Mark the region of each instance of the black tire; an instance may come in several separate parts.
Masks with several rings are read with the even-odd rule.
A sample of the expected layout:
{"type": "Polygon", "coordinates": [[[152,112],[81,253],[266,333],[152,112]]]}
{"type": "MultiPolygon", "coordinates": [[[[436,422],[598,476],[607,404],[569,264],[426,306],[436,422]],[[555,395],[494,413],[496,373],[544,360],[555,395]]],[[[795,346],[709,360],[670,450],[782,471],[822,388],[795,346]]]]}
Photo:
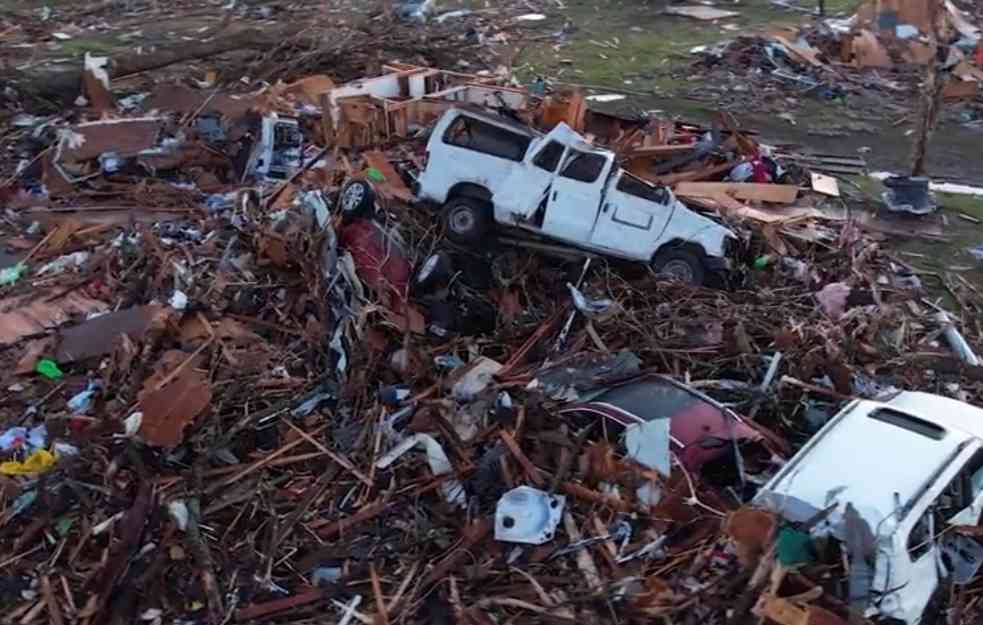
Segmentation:
{"type": "Polygon", "coordinates": [[[426,294],[447,286],[454,271],[451,257],[446,252],[438,252],[431,255],[422,263],[417,271],[413,281],[412,288],[416,295],[426,294]]]}
{"type": "Polygon", "coordinates": [[[488,205],[479,201],[466,197],[452,198],[445,204],[442,216],[442,224],[449,240],[464,245],[474,245],[480,243],[491,229],[490,211],[488,205]]]}
{"type": "Polygon", "coordinates": [[[685,249],[676,248],[661,251],[657,254],[652,265],[656,274],[688,284],[695,285],[703,285],[705,280],[705,269],[702,260],[697,254],[685,249]]]}
{"type": "Polygon", "coordinates": [[[353,219],[370,215],[374,211],[376,199],[375,191],[367,181],[361,180],[352,180],[345,184],[340,191],[337,202],[337,209],[345,219],[353,219]]]}

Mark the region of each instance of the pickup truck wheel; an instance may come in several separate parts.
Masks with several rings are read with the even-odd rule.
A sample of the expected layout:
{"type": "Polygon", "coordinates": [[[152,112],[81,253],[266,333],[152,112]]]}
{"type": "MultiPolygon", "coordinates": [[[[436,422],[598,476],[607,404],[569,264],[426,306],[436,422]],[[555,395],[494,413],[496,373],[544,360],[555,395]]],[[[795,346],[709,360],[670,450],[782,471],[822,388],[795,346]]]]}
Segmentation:
{"type": "Polygon", "coordinates": [[[416,275],[412,286],[415,295],[422,295],[447,286],[453,273],[453,264],[449,255],[443,252],[437,252],[428,257],[420,267],[416,275]]]}
{"type": "Polygon", "coordinates": [[[363,180],[353,180],[344,185],[338,197],[338,207],[343,217],[349,219],[365,216],[371,213],[375,204],[375,193],[370,184],[363,180]]]}
{"type": "Polygon", "coordinates": [[[443,225],[448,237],[453,241],[460,244],[475,244],[480,242],[490,229],[489,212],[485,204],[469,198],[463,197],[450,200],[445,206],[443,214],[443,225]]]}
{"type": "Polygon", "coordinates": [[[695,254],[687,250],[679,249],[673,249],[658,253],[653,263],[653,269],[658,275],[692,285],[700,285],[704,283],[705,271],[701,259],[695,254]]]}

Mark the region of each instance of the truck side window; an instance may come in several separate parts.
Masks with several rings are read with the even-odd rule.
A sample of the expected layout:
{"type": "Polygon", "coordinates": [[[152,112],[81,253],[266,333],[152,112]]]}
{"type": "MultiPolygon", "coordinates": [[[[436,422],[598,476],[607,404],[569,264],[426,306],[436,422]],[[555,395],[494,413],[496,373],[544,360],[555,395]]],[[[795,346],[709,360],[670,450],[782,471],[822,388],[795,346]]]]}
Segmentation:
{"type": "Polygon", "coordinates": [[[973,502],[983,491],[983,451],[977,451],[926,510],[914,526],[909,536],[907,545],[910,556],[914,560],[924,555],[939,536],[952,523],[968,525],[977,525],[979,521],[979,510],[973,510],[973,502]],[[929,534],[930,520],[933,526],[934,536],[929,534]]]}
{"type": "Polygon", "coordinates": [[[668,193],[665,187],[656,187],[648,184],[624,172],[621,176],[617,184],[617,190],[633,196],[660,204],[668,204],[668,193]]]}
{"type": "Polygon", "coordinates": [[[534,165],[542,169],[551,173],[555,171],[563,154],[565,146],[555,141],[552,141],[538,153],[533,162],[534,165]]]}
{"type": "Polygon", "coordinates": [[[929,551],[933,542],[930,533],[930,517],[933,513],[933,509],[928,509],[919,519],[913,527],[909,535],[907,542],[907,549],[911,560],[914,561],[919,559],[929,551]]]}
{"type": "Polygon", "coordinates": [[[514,161],[521,161],[525,155],[531,140],[530,138],[481,121],[467,116],[461,116],[452,122],[445,132],[443,139],[444,143],[514,161]]]}
{"type": "Polygon", "coordinates": [[[604,167],[606,159],[602,155],[590,153],[574,153],[574,156],[568,161],[561,174],[562,177],[568,178],[587,183],[595,182],[599,177],[604,167]]]}

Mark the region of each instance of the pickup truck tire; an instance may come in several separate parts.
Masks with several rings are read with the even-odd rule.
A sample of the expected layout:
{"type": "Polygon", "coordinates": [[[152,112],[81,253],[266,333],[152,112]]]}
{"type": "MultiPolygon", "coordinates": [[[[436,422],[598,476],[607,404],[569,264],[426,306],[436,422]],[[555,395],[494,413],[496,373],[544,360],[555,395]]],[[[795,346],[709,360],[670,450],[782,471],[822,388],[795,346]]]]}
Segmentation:
{"type": "Polygon", "coordinates": [[[371,214],[375,205],[375,193],[372,187],[366,180],[352,180],[345,184],[339,194],[337,204],[338,208],[344,219],[351,219],[365,216],[371,214]]]}
{"type": "Polygon", "coordinates": [[[705,271],[702,260],[694,253],[684,249],[671,249],[657,253],[652,265],[656,274],[688,284],[695,285],[700,285],[704,283],[705,271]]]}
{"type": "Polygon", "coordinates": [[[482,239],[491,229],[491,221],[487,204],[468,197],[457,197],[448,201],[444,207],[442,217],[442,224],[449,239],[458,244],[471,245],[480,243],[482,239]]]}
{"type": "Polygon", "coordinates": [[[453,263],[449,255],[444,252],[437,252],[428,257],[421,265],[414,279],[412,288],[415,295],[423,295],[445,287],[449,284],[453,271],[453,263]]]}

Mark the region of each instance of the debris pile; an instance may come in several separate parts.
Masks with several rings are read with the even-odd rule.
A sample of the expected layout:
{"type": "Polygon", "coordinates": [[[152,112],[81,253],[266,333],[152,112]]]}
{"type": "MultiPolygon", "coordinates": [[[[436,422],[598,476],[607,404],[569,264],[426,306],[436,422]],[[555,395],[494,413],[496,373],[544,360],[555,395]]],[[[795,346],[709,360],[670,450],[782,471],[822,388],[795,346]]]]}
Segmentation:
{"type": "Polygon", "coordinates": [[[983,78],[981,62],[981,30],[972,14],[946,1],[938,30],[929,9],[933,3],[895,0],[890,2],[864,2],[851,19],[829,18],[805,24],[796,32],[782,31],[771,34],[741,36],[712,47],[701,46],[693,51],[700,54],[700,64],[712,71],[725,70],[730,73],[755,79],[796,95],[831,100],[868,92],[893,100],[903,100],[916,90],[920,81],[919,68],[936,61],[935,46],[942,48],[939,58],[946,74],[944,96],[948,99],[974,99],[983,78]]]}
{"type": "MultiPolygon", "coordinates": [[[[317,73],[245,94],[212,85],[198,90],[164,81],[131,105],[90,57],[83,69],[84,100],[56,117],[12,116],[4,138],[19,164],[1,188],[5,212],[0,227],[0,340],[5,398],[0,436],[0,613],[4,622],[357,622],[462,623],[686,620],[722,624],[760,618],[776,624],[929,621],[949,609],[968,622],[983,614],[979,599],[980,427],[971,422],[983,400],[983,372],[978,359],[983,294],[973,284],[921,271],[881,248],[873,225],[849,212],[832,163],[765,145],[729,114],[708,127],[666,119],[625,119],[591,110],[580,92],[535,95],[504,78],[390,62],[378,73],[355,78],[317,73]],[[510,163],[490,215],[487,189],[454,180],[454,148],[483,154],[481,176],[494,178],[498,160],[510,163]],[[651,241],[622,229],[600,241],[591,229],[602,222],[616,227],[683,232],[649,254],[651,241]],[[852,441],[842,466],[820,443],[802,447],[813,441],[852,441]],[[878,470],[898,477],[868,491],[853,482],[878,470]],[[426,201],[454,185],[442,216],[426,201]],[[483,219],[485,236],[461,244],[483,219]],[[556,205],[557,192],[578,194],[556,205]]],[[[394,11],[415,20],[427,3],[394,11]]]]}

